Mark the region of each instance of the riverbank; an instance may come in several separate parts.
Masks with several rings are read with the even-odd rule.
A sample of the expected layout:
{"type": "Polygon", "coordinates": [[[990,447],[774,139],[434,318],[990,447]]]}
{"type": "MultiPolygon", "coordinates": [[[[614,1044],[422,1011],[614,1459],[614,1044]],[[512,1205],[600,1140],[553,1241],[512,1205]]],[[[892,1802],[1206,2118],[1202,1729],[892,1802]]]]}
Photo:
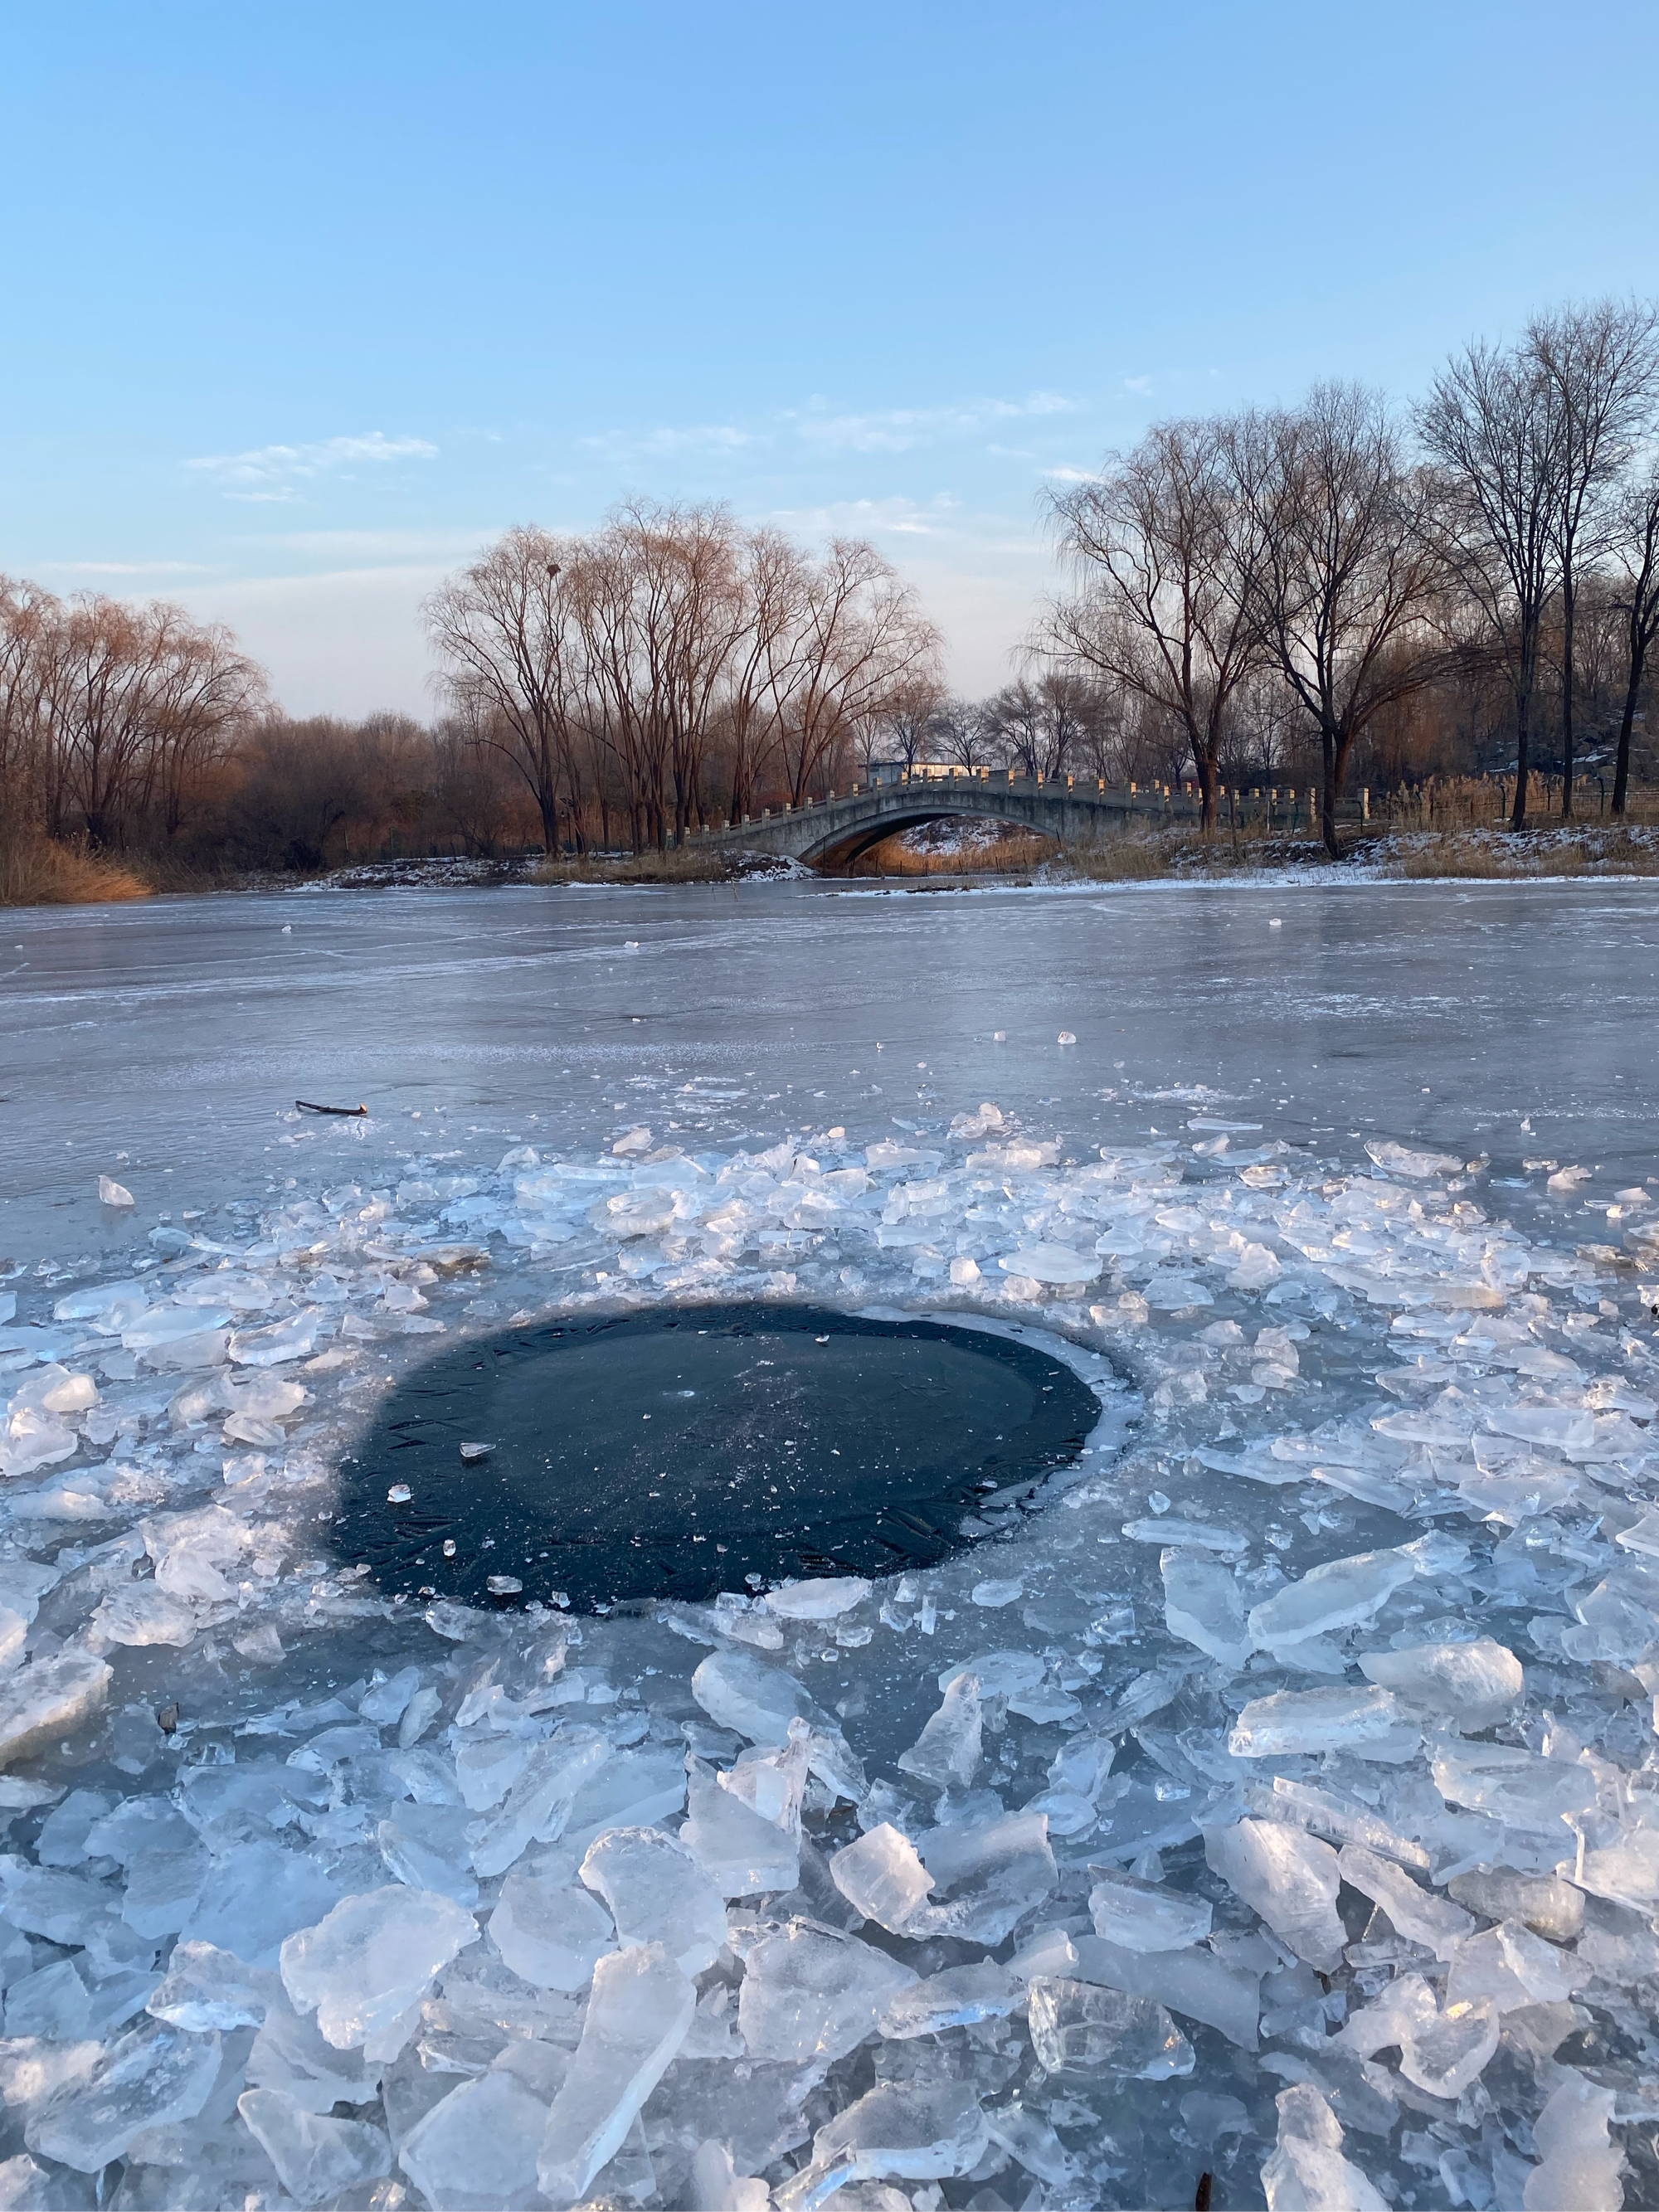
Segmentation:
{"type": "MultiPolygon", "coordinates": [[[[1312,836],[1217,833],[1207,839],[1189,829],[1121,836],[1091,846],[1060,847],[1043,857],[1035,841],[1023,838],[904,855],[908,865],[861,871],[853,880],[876,882],[948,875],[956,881],[1054,887],[1079,884],[1276,880],[1291,874],[1382,881],[1615,879],[1659,876],[1659,825],[1620,826],[1598,823],[1513,832],[1504,828],[1375,832],[1355,836],[1337,862],[1312,836]]],[[[659,887],[811,878],[814,872],[793,861],[757,853],[707,848],[554,860],[437,856],[358,863],[308,876],[267,872],[207,872],[141,860],[118,863],[73,847],[40,842],[0,849],[0,907],[110,904],[166,895],[495,888],[501,885],[659,887]]]]}

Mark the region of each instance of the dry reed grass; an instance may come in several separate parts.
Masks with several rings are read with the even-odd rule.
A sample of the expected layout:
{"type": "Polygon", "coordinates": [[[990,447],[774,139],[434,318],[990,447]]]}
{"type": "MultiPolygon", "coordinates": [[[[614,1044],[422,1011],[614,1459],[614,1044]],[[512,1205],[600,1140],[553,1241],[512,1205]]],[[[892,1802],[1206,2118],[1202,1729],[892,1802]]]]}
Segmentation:
{"type": "Polygon", "coordinates": [[[1042,835],[1016,830],[1000,837],[978,840],[953,846],[908,845],[899,835],[866,850],[848,872],[852,875],[884,878],[1026,872],[1054,859],[1058,849],[1054,840],[1042,835]]]}
{"type": "Polygon", "coordinates": [[[150,896],[152,886],[131,869],[91,853],[78,846],[58,842],[36,833],[0,840],[0,905],[14,907],[126,902],[150,896]]]}

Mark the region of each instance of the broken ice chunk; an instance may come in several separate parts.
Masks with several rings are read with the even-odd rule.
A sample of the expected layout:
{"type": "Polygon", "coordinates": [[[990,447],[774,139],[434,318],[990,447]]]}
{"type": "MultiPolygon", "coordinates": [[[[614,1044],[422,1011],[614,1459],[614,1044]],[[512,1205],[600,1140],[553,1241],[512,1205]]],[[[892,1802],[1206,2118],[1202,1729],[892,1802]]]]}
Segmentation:
{"type": "Polygon", "coordinates": [[[289,1937],[281,1947],[281,1973],[290,2000],[298,2010],[316,2013],[319,2027],[327,2042],[342,2050],[362,2045],[368,2058],[391,2058],[403,2045],[414,2023],[405,2017],[427,1993],[434,1978],[462,1948],[478,1940],[473,1916],[448,1898],[391,1884],[345,1899],[316,1925],[289,1937]]]}
{"type": "Polygon", "coordinates": [[[1260,2013],[1260,1976],[1228,1965],[1202,1943],[1176,1950],[1138,1952],[1097,1936],[1079,1936],[1067,1971],[1080,1978],[1157,2000],[1172,2012],[1215,2027],[1244,2051],[1255,2051],[1260,2013]]]}
{"type": "Polygon", "coordinates": [[[1598,1798],[1595,1775],[1587,1766],[1571,1760],[1545,1758],[1518,1746],[1458,1740],[1448,1744],[1443,1739],[1431,1760],[1431,1771],[1436,1787],[1447,1802],[1492,1815],[1512,1826],[1559,1835],[1562,1819],[1594,1809],[1598,1798]]]}
{"type": "Polygon", "coordinates": [[[146,2009],[155,2017],[193,2035],[262,2024],[271,2004],[283,2002],[280,1978],[271,1972],[249,1967],[234,1954],[204,1942],[179,1942],[173,1948],[167,1975],[148,2000],[146,2009]]]}
{"type": "Polygon", "coordinates": [[[1428,1947],[1442,1960],[1450,1958],[1453,1947],[1473,1930],[1470,1917],[1457,1906],[1419,1887],[1403,1869],[1358,1844],[1347,1843],[1338,1856],[1340,1878],[1381,1906],[1396,1931],[1407,1941],[1428,1947]]]}
{"type": "Polygon", "coordinates": [[[505,1963],[523,1979],[538,1986],[574,1992],[586,1988],[599,1958],[617,1946],[611,1917],[593,1895],[556,1877],[550,1864],[522,1859],[507,1875],[489,1923],[489,1936],[505,1963]]]}
{"type": "Polygon", "coordinates": [[[1249,1656],[1253,1644],[1235,1577],[1216,1559],[1200,1553],[1166,1548],[1160,1559],[1165,1594],[1165,1619],[1170,1632],[1231,1668],[1242,1668],[1249,1656]]]}
{"type": "Polygon", "coordinates": [[[917,1741],[896,1761],[901,1769],[943,1790],[969,1788],[980,1763],[983,1725],[979,1678],[966,1674],[957,1676],[945,1692],[941,1705],[927,1723],[917,1741]]]}
{"type": "Polygon", "coordinates": [[[1380,1551],[1346,1557],[1320,1565],[1254,1607],[1249,1616],[1249,1632],[1257,1646],[1288,1654],[1300,1643],[1372,1620],[1395,1590],[1413,1578],[1417,1565],[1404,1551],[1380,1551]]]}
{"type": "Polygon", "coordinates": [[[1024,1812],[997,1819],[938,1826],[921,1837],[919,1848],[939,1900],[919,1913],[914,1929],[990,1944],[1000,1942],[1023,1917],[1051,1893],[1058,1876],[1043,1814],[1024,1812]]]}
{"type": "Polygon", "coordinates": [[[496,2067],[453,2088],[418,2119],[399,2145],[398,2163],[431,2205],[501,2208],[527,2203],[537,2195],[538,2151],[547,2124],[549,2107],[513,2072],[496,2067]]]}
{"type": "Polygon", "coordinates": [[[523,1853],[533,1838],[554,1841],[562,1832],[575,1794],[611,1756],[611,1745],[599,1731],[581,1724],[568,1724],[553,1738],[533,1747],[522,1772],[496,1814],[476,1824],[471,1859],[476,1873],[486,1879],[505,1872],[523,1853]]]}
{"type": "Polygon", "coordinates": [[[986,2019],[1007,2017],[1024,2000],[1024,1989],[1007,1967],[989,1960],[946,1969],[899,1992],[886,2006],[878,2022],[881,2034],[897,2040],[940,2033],[952,2027],[970,2025],[986,2019]]]}
{"type": "Polygon", "coordinates": [[[310,2111],[327,2114],[340,2102],[360,2107],[371,2103],[380,2093],[382,2068],[366,2060],[361,2050],[348,2051],[335,2048],[321,2034],[313,2014],[297,2014],[280,1991],[271,2003],[249,2055],[246,2070],[248,2086],[279,2088],[310,2111]]]}
{"type": "Polygon", "coordinates": [[[1524,1673],[1512,1651],[1489,1638],[1468,1643],[1429,1644],[1361,1655],[1359,1664],[1367,1679],[1425,1711],[1449,1717],[1464,1734],[1476,1734],[1508,1717],[1524,1695],[1524,1673]]]}
{"type": "Polygon", "coordinates": [[[1532,2128],[1540,2160],[1524,2185],[1522,2202],[1526,2212],[1559,2212],[1565,2206],[1576,2212],[1619,2212],[1625,2201],[1620,2148],[1610,2140],[1609,2124],[1615,2114],[1616,2092],[1593,2083],[1574,2069],[1564,2069],[1532,2128]]]}
{"type": "Polygon", "coordinates": [[[1520,1923],[1509,1921],[1450,1946],[1451,1971],[1448,1978],[1447,2002],[1488,2002],[1499,2015],[1536,2003],[1556,2003],[1567,2000],[1586,1975],[1573,1955],[1548,1943],[1520,1923]]]}
{"type": "Polygon", "coordinates": [[[542,2193],[562,2204],[582,2199],[594,2177],[620,2148],[635,2118],[684,2039],[696,2008],[696,1991],[660,1944],[614,1952],[599,1961],[579,2048],[550,2109],[537,2163],[542,2193]]]}
{"type": "Polygon", "coordinates": [[[738,2174],[730,2148],[724,2143],[708,2138],[699,2145],[692,2162],[690,2195],[685,2201],[692,2212],[767,2212],[774,2198],[763,2179],[738,2174]]]}
{"type": "Polygon", "coordinates": [[[1246,1819],[1230,1827],[1205,1830],[1206,1861],[1298,1956],[1318,1971],[1330,1972],[1340,1964],[1346,1936],[1334,1907],[1340,1882],[1337,1854],[1330,1846],[1299,1831],[1278,1823],[1246,1819]]]}
{"type": "Polygon", "coordinates": [[[120,1209],[132,1208],[136,1202],[132,1193],[125,1187],[101,1172],[98,1179],[98,1195],[101,1205],[120,1209]]]}
{"type": "Polygon", "coordinates": [[[615,1922],[618,1939],[623,1947],[661,1943],[684,1974],[693,1978],[711,1965],[724,1945],[726,1933],[724,1899],[688,1844],[650,1826],[615,1829],[595,1839],[579,1868],[582,1883],[602,1897],[615,1922]]]}
{"type": "Polygon", "coordinates": [[[234,1948],[252,1966],[274,1968],[282,1941],[297,1929],[313,1925],[338,1899],[338,1887],[314,1860],[258,1837],[240,1844],[230,1856],[218,1860],[181,1932],[186,1939],[234,1948]]]}
{"type": "Polygon", "coordinates": [[[977,2163],[986,2147],[988,2134],[977,2095],[966,2081],[881,2083],[853,2102],[817,2130],[813,2142],[813,2165],[825,2170],[842,2166],[852,2179],[892,2177],[904,2179],[931,2180],[965,2173],[977,2163]]]}
{"type": "Polygon", "coordinates": [[[739,2028],[753,2060],[799,2065],[815,2062],[827,2064],[851,2051],[874,2030],[878,2016],[893,1996],[918,1979],[913,1970],[854,1937],[797,1920],[749,1950],[739,1997],[739,2028]]]}
{"type": "Polygon", "coordinates": [[[1228,1749],[1234,1757],[1252,1758],[1348,1749],[1361,1756],[1401,1760],[1415,1752],[1420,1737],[1418,1729],[1401,1726],[1399,1710],[1392,1692],[1378,1687],[1334,1686],[1303,1692],[1285,1691],[1249,1702],[1241,1711],[1228,1739],[1228,1749]]]}
{"type": "Polygon", "coordinates": [[[855,1577],[811,1579],[787,1584],[767,1592],[765,1602],[768,1610],[780,1618],[804,1621],[816,1621],[836,1618],[856,1607],[869,1596],[872,1586],[869,1581],[855,1577]]]}
{"type": "Polygon", "coordinates": [[[1340,2154],[1344,2133],[1325,2098],[1310,2083],[1300,2083],[1278,2094],[1279,2124],[1276,2148],[1261,2166],[1261,2177],[1268,2212],[1388,2212],[1388,2202],[1361,2171],[1340,2154]]]}
{"type": "Polygon", "coordinates": [[[1155,2001],[1083,1981],[1041,1976],[1032,1978],[1028,1991],[1030,2034],[1038,2063],[1052,2073],[1108,2073],[1120,2078],[1159,2081],[1191,2073],[1194,2062],[1193,2049],[1163,2005],[1155,2001]]]}
{"type": "Polygon", "coordinates": [[[1176,1950],[1202,1941],[1211,1931],[1213,1911],[1208,1900],[1195,1895],[1171,1891],[1115,1870],[1101,1869],[1088,1898],[1091,1917],[1098,1936],[1128,1950],[1141,1952],[1176,1950]]]}
{"type": "Polygon", "coordinates": [[[220,2048],[218,2035],[194,2036],[155,2021],[147,2021],[100,2053],[85,2077],[70,2080],[46,2100],[26,2126],[23,2137],[30,2149],[87,2173],[96,2173],[123,2153],[140,2130],[191,2118],[202,2110],[219,2070],[220,2048]]]}
{"type": "Polygon", "coordinates": [[[1500,2030],[1498,2014],[1488,1998],[1474,2001],[1457,1999],[1449,2002],[1443,2012],[1437,2012],[1416,2022],[1401,2039],[1401,2071],[1405,2079],[1434,2097],[1454,2100],[1478,2077],[1497,2051],[1500,2030]]]}
{"type": "Polygon", "coordinates": [[[721,1896],[732,1898],[793,1888],[799,1875],[799,1841],[758,1814],[735,1792],[720,1788],[714,1779],[694,1767],[688,1776],[688,1814],[679,1835],[721,1896]]]}
{"type": "Polygon", "coordinates": [[[934,1884],[908,1838],[895,1827],[884,1822],[870,1829],[858,1840],[837,1851],[830,1861],[830,1876],[837,1887],[860,1913],[895,1934],[907,1934],[915,1914],[926,1903],[934,1884]]]}
{"type": "Polygon", "coordinates": [[[1446,1884],[1449,1895],[1474,1911],[1495,1921],[1516,1920],[1558,1944],[1576,1942],[1584,1926],[1584,1900],[1581,1892],[1558,1876],[1526,1875],[1501,1869],[1467,1872],[1455,1876],[1446,1884]]]}
{"type": "Polygon", "coordinates": [[[254,2087],[241,2094],[237,2107],[246,2124],[268,2154],[289,2196],[301,2207],[313,2205],[391,2172],[391,2143],[383,2130],[362,2122],[333,2118],[311,2112],[280,2090],[254,2087]]]}
{"type": "Polygon", "coordinates": [[[112,1674],[106,1661],[68,1645],[50,1656],[35,1658],[6,1679],[0,1691],[0,1769],[54,1739],[75,1729],[103,1704],[112,1674]]]}
{"type": "Polygon", "coordinates": [[[829,1733],[835,1733],[834,1723],[823,1713],[803,1686],[784,1669],[767,1665],[750,1653],[727,1650],[713,1653],[698,1666],[691,1679],[692,1693],[714,1721],[754,1742],[781,1746],[787,1741],[789,1720],[798,1716],[829,1733]]]}
{"type": "Polygon", "coordinates": [[[471,1816],[464,1806],[401,1802],[378,1826],[377,1837],[380,1855],[389,1872],[413,1889],[435,1891],[470,1910],[478,1903],[478,1884],[470,1865],[468,1832],[471,1816]]]}

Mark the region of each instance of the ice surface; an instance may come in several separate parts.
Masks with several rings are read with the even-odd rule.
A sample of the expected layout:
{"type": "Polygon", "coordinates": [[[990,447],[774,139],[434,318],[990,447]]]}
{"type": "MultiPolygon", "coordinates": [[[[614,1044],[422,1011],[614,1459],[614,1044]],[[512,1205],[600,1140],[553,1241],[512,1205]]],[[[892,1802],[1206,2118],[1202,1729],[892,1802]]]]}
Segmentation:
{"type": "Polygon", "coordinates": [[[315,2013],[324,2039],[338,2049],[362,2046],[370,2059],[394,2057],[410,2033],[409,2015],[440,1971],[478,1935],[472,1916],[446,1896],[389,1885],[343,1900],[319,1924],[289,1936],[281,1948],[281,1974],[290,2000],[299,2010],[315,2013]]]}
{"type": "Polygon", "coordinates": [[[648,1826],[611,1830],[591,1844],[579,1869],[582,1883],[603,1899],[615,1923],[617,1940],[623,1947],[659,1944],[685,1975],[693,1978],[712,1964],[726,1941],[726,1914],[722,1893],[688,1844],[648,1826]]]}
{"type": "Polygon", "coordinates": [[[653,1944],[614,1952],[599,1960],[580,2045],[551,2106],[537,2160],[541,2191],[559,2203],[584,2197],[592,2179],[621,2146],[641,2107],[683,2043],[696,2008],[695,1990],[662,1946],[653,1944]]]}
{"type": "MultiPolygon", "coordinates": [[[[23,1320],[0,1315],[0,1698],[111,1668],[84,1708],[40,1712],[1,1795],[0,1959],[12,2031],[0,2063],[15,2136],[0,2184],[64,2203],[83,2180],[23,2133],[139,2026],[222,2045],[200,2109],[168,2118],[164,2080],[103,2191],[123,2205],[241,2203],[277,2179],[236,2101],[256,2090],[289,2142],[425,2158],[345,2187],[462,2207],[540,2193],[534,2160],[617,1936],[574,1869],[610,1830],[673,1827],[690,1787],[685,1846],[733,1905],[684,2040],[586,2188],[614,2202],[801,2204],[820,2185],[818,2141],[865,2098],[972,2091],[994,2148],[951,2200],[1189,2203],[1200,2158],[1231,2203],[1277,2134],[1273,2202],[1361,2202],[1357,2172],[1395,2203],[1519,2204],[1536,2162],[1557,2202],[1609,2202],[1652,2102],[1638,2027],[1658,1966],[1659,1846],[1644,1796],[1659,1646],[1659,1366],[1650,1317],[1610,1249],[1659,1279],[1645,1158],[1574,1192],[1493,1190],[1481,1170],[1417,1162],[1289,1125],[1223,1149],[1137,1098],[1134,1136],[1003,1126],[858,1129],[858,1167],[830,1130],[718,1141],[647,1059],[600,1143],[547,1130],[278,1129],[284,1172],[266,1198],[145,1240],[147,1224],[15,1282],[23,1320]],[[1142,1387],[1141,1429],[1085,1456],[1058,1504],[988,1498],[975,1553],[874,1583],[840,1574],[711,1606],[552,1620],[449,1604],[435,1547],[430,1603],[396,1609],[327,1555],[333,1469],[388,1376],[406,1374],[422,1338],[631,1299],[778,1294],[923,1310],[945,1286],[1007,1325],[1061,1332],[1085,1370],[1110,1349],[1142,1387]],[[272,1973],[281,1942],[394,1880],[483,1923],[386,2030],[394,2060],[333,2047],[272,1973]],[[1033,1978],[1163,2008],[1194,2048],[1194,2073],[1162,2094],[1104,2068],[1042,2078],[1023,2002],[1033,1978]],[[1611,2103],[1584,2132],[1585,2173],[1553,2179],[1550,2107],[1571,2060],[1611,2103]],[[899,1764],[935,1701],[975,1678],[980,1731],[935,1729],[939,1772],[899,1764]],[[1047,1246],[1103,1266],[1097,1306],[1049,1296],[1024,1258],[1047,1246]],[[839,2021],[837,1975],[861,1929],[883,1978],[839,2021]],[[792,1990],[775,1948],[791,1929],[836,1954],[792,1990]],[[1273,2110],[1286,2083],[1320,2099],[1346,2137],[1273,2110]],[[679,1158],[611,1153],[647,1113],[679,1158]],[[495,1165],[527,1133],[544,1157],[495,1165]],[[422,1141],[465,1158],[396,1159],[422,1141]]],[[[890,2182],[845,2179],[842,2203],[901,2205],[890,2182]]],[[[524,1575],[503,1528],[500,1575],[524,1575]]],[[[758,1101],[719,1110],[758,1128],[758,1101]]]]}

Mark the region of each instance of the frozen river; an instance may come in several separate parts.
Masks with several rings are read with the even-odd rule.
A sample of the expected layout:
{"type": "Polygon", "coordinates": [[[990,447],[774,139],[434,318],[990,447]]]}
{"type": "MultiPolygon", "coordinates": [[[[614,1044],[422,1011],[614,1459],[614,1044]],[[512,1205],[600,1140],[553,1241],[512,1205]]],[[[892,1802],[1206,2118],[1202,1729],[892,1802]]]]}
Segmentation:
{"type": "Polygon", "coordinates": [[[5,917],[0,1313],[0,1959],[7,2202],[84,2203],[114,2159],[124,2206],[295,2202],[760,2206],[1185,2205],[1207,2171],[1218,2203],[1617,2204],[1659,2189],[1659,1806],[1650,1716],[1659,1682],[1659,903],[1645,884],[910,891],[791,884],[720,890],[303,892],[5,917]],[[434,1552],[428,1598],[383,1601],[329,1545],[341,1459],[432,1343],[571,1310],[733,1297],[980,1318],[1062,1355],[1100,1401],[1092,1449],[1060,1496],[990,1501],[957,1559],[873,1586],[848,1577],[602,1617],[453,1604],[434,1552]],[[299,1116],[295,1098],[369,1109],[360,1121],[299,1116]]]}

